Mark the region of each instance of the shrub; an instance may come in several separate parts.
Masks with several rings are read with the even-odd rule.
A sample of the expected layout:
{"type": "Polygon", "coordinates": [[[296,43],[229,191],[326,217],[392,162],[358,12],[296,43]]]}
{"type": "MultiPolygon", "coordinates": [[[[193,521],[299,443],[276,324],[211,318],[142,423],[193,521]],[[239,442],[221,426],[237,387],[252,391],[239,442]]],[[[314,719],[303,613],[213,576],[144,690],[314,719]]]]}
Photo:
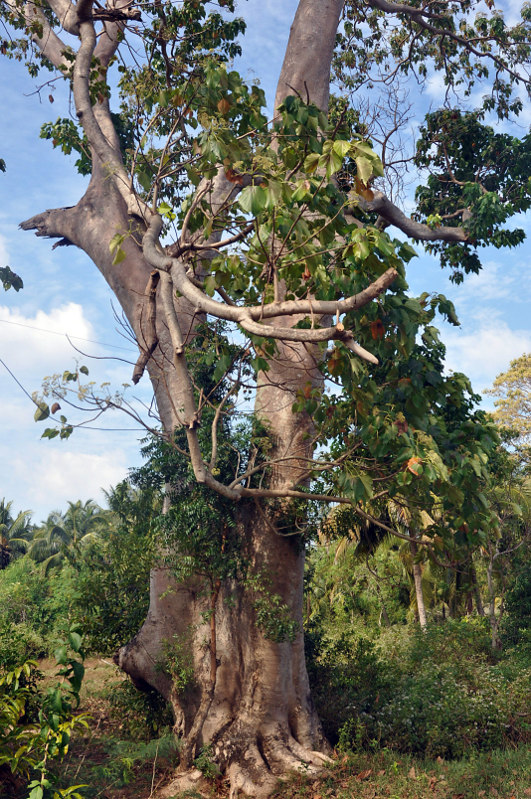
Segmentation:
{"type": "Polygon", "coordinates": [[[0,670],[10,671],[22,665],[26,660],[39,658],[47,655],[47,645],[42,637],[26,623],[15,624],[4,617],[0,622],[0,670]]]}
{"type": "Polygon", "coordinates": [[[84,716],[75,714],[84,672],[81,636],[73,628],[68,635],[68,644],[63,644],[57,649],[56,658],[60,668],[57,675],[61,680],[44,691],[37,687],[41,676],[35,661],[27,660],[14,668],[0,669],[0,769],[11,790],[16,791],[31,779],[28,785],[31,799],[63,798],[69,796],[82,799],[77,789],[84,786],[72,786],[62,789],[55,785],[56,778],[50,769],[54,761],[61,761],[67,753],[74,728],[86,724],[84,716]],[[30,716],[30,704],[35,704],[39,711],[30,716]],[[73,655],[68,655],[68,649],[73,651],[73,655]]]}
{"type": "Polygon", "coordinates": [[[502,644],[507,647],[518,647],[529,662],[531,658],[531,566],[527,560],[516,578],[505,599],[505,615],[502,622],[501,633],[502,644]]]}
{"type": "Polygon", "coordinates": [[[120,722],[120,728],[124,737],[137,741],[145,741],[162,736],[172,726],[173,720],[169,705],[159,693],[155,691],[140,692],[129,681],[125,681],[118,687],[113,687],[109,700],[113,717],[120,722]]]}
{"type": "Polygon", "coordinates": [[[530,739],[529,717],[526,704],[531,686],[531,668],[523,669],[521,662],[508,661],[494,662],[490,647],[488,630],[482,618],[429,625],[425,631],[391,630],[383,634],[377,643],[344,635],[335,641],[310,637],[310,676],[318,710],[323,719],[326,735],[342,748],[358,750],[383,746],[406,753],[456,759],[472,751],[490,749],[530,739]]]}

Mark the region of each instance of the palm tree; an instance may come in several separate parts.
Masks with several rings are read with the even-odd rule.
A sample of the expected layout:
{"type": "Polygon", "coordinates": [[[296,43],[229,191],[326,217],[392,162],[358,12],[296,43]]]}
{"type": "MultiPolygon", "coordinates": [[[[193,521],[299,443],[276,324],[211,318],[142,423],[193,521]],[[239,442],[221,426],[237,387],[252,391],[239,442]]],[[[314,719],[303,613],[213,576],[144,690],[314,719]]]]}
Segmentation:
{"type": "Polygon", "coordinates": [[[41,527],[36,533],[28,553],[33,559],[44,564],[44,568],[46,575],[52,567],[61,565],[66,557],[71,563],[80,557],[82,548],[99,538],[103,532],[109,528],[111,521],[111,512],[103,509],[92,500],[83,501],[79,500],[75,502],[69,502],[68,507],[64,514],[59,511],[52,511],[41,527]]]}
{"type": "Polygon", "coordinates": [[[16,556],[22,554],[26,551],[32,532],[29,522],[31,514],[30,510],[22,511],[14,518],[11,513],[12,502],[6,502],[4,497],[0,503],[0,570],[5,569],[16,556]]]}

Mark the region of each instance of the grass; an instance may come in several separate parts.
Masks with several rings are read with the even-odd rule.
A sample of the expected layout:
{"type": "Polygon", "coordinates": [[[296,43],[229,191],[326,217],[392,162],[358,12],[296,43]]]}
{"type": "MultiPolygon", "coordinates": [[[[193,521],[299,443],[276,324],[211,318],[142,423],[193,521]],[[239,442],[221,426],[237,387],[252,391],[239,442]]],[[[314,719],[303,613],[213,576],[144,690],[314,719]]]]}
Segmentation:
{"type": "Polygon", "coordinates": [[[528,799],[531,795],[531,748],[522,747],[516,750],[485,753],[463,760],[446,762],[442,760],[430,761],[399,755],[386,750],[373,754],[345,755],[320,778],[310,781],[301,777],[292,778],[287,789],[283,788],[275,795],[275,799],[323,799],[330,797],[337,799],[413,799],[477,799],[495,797],[502,799],[528,799]]]}
{"type": "MultiPolygon", "coordinates": [[[[295,774],[280,786],[274,799],[409,799],[531,799],[531,747],[522,746],[517,749],[482,753],[459,761],[425,760],[382,750],[375,753],[338,755],[336,762],[315,779],[295,774]]],[[[61,766],[61,783],[65,785],[84,783],[88,786],[83,792],[87,799],[148,799],[169,777],[176,761],[175,745],[168,729],[155,741],[134,741],[127,737],[123,719],[111,706],[110,697],[120,686],[124,679],[109,659],[91,658],[86,661],[86,675],[82,691],[81,711],[91,713],[90,728],[87,734],[77,736],[66,759],[61,766]]],[[[210,794],[213,799],[227,799],[228,787],[225,782],[212,783],[210,794]]],[[[40,665],[47,677],[55,673],[55,663],[45,661],[40,665]]]]}

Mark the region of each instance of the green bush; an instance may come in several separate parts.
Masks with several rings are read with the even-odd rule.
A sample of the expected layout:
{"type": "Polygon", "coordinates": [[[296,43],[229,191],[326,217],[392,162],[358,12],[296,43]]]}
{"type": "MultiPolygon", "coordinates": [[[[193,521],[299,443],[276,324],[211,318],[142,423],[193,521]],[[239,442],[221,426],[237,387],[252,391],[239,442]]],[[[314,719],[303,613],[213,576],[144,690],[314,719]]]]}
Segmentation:
{"type": "Polygon", "coordinates": [[[501,633],[502,644],[506,647],[518,647],[527,660],[531,662],[531,565],[528,559],[523,565],[505,599],[505,614],[502,622],[501,633]]]}
{"type": "Polygon", "coordinates": [[[334,744],[339,743],[345,748],[364,748],[370,744],[375,733],[375,726],[369,722],[370,716],[390,693],[393,681],[391,669],[380,659],[374,643],[365,638],[355,638],[344,633],[336,640],[320,639],[315,633],[306,637],[308,668],[315,703],[327,738],[334,744]]]}
{"type": "Polygon", "coordinates": [[[8,671],[18,667],[28,660],[43,657],[47,654],[47,645],[43,638],[25,622],[16,624],[5,618],[0,618],[0,670],[8,671]]]}
{"type": "Polygon", "coordinates": [[[149,605],[149,575],[154,556],[156,542],[153,530],[153,518],[157,515],[159,499],[155,492],[150,490],[136,491],[125,481],[115,488],[109,498],[110,505],[116,516],[117,521],[115,526],[100,536],[97,541],[84,548],[83,557],[76,565],[76,592],[73,603],[73,610],[86,632],[87,650],[107,654],[111,654],[135,635],[144,621],[149,605]]]}
{"type": "Polygon", "coordinates": [[[164,735],[173,724],[173,720],[170,706],[158,692],[154,691],[140,692],[129,681],[125,681],[118,687],[113,686],[112,691],[109,696],[112,716],[120,723],[121,734],[125,737],[135,741],[147,741],[164,735]]]}
{"type": "Polygon", "coordinates": [[[490,749],[529,740],[530,729],[527,703],[531,687],[531,668],[507,659],[498,663],[494,661],[490,647],[488,629],[482,619],[468,619],[431,625],[424,631],[403,629],[385,631],[377,642],[345,635],[335,640],[310,636],[310,677],[318,711],[323,719],[325,732],[333,743],[344,749],[356,750],[385,747],[406,753],[448,758],[457,758],[473,751],[490,749]]]}
{"type": "Polygon", "coordinates": [[[53,570],[46,576],[41,565],[25,556],[10,564],[5,570],[0,571],[0,606],[3,612],[3,619],[21,629],[32,630],[34,634],[43,645],[38,653],[31,645],[27,657],[39,657],[52,653],[57,639],[67,635],[71,626],[76,620],[75,604],[78,591],[76,570],[70,565],[65,563],[60,570],[53,570]]]}
{"type": "Polygon", "coordinates": [[[69,633],[67,642],[61,644],[56,651],[56,659],[59,666],[58,681],[44,690],[39,684],[43,676],[38,670],[36,661],[26,660],[15,667],[0,668],[0,770],[13,795],[24,788],[26,797],[29,789],[29,799],[63,799],[68,796],[77,799],[83,799],[77,789],[83,787],[79,785],[61,788],[57,784],[58,777],[51,769],[55,762],[61,762],[67,753],[73,732],[80,725],[87,726],[84,716],[76,713],[80,698],[79,694],[84,674],[82,638],[74,627],[69,633]]]}

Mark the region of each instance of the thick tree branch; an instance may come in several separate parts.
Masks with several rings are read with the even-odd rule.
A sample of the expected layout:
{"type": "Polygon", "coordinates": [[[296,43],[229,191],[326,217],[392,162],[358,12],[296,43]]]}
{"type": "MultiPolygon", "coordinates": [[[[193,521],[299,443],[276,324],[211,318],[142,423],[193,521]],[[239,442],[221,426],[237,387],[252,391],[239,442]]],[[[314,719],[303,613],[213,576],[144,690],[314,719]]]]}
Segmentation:
{"type": "Polygon", "coordinates": [[[31,30],[36,23],[42,34],[35,31],[31,32],[31,40],[41,52],[44,57],[63,73],[69,70],[72,62],[64,58],[64,53],[71,50],[52,29],[40,7],[33,3],[26,3],[22,6],[11,0],[4,0],[5,5],[10,9],[12,13],[22,17],[31,30]]]}
{"type": "Polygon", "coordinates": [[[389,269],[363,292],[341,301],[298,300],[272,303],[267,305],[248,308],[236,306],[229,306],[209,297],[188,278],[183,262],[159,251],[157,244],[162,227],[162,219],[154,215],[143,240],[144,255],[154,268],[172,274],[175,288],[180,293],[200,311],[222,319],[240,324],[242,328],[255,335],[289,341],[307,343],[315,343],[331,340],[341,340],[352,352],[374,364],[378,363],[377,359],[354,341],[352,333],[344,329],[342,325],[311,329],[302,329],[262,324],[261,320],[282,316],[292,316],[305,315],[309,313],[318,315],[337,314],[360,308],[369,303],[390,285],[397,275],[395,269],[389,269]]]}
{"type": "Polygon", "coordinates": [[[103,68],[106,69],[120,42],[120,35],[124,30],[126,21],[131,20],[140,20],[141,16],[140,11],[131,7],[131,0],[107,0],[107,7],[99,9],[99,3],[95,3],[96,7],[93,11],[93,19],[100,19],[104,21],[103,28],[99,36],[97,44],[94,51],[94,55],[100,62],[103,68]]]}
{"type": "Polygon", "coordinates": [[[278,83],[275,101],[275,109],[291,94],[297,93],[305,100],[313,103],[323,110],[328,107],[330,76],[330,68],[338,25],[345,0],[300,0],[291,30],[284,60],[278,83]]]}
{"type": "Polygon", "coordinates": [[[415,240],[430,241],[464,242],[470,240],[467,231],[461,227],[454,227],[440,226],[432,228],[425,224],[417,222],[406,215],[381,192],[373,191],[374,196],[372,200],[368,201],[361,197],[359,199],[359,205],[364,211],[377,212],[385,221],[401,230],[407,235],[415,240]]]}
{"type": "Polygon", "coordinates": [[[75,5],[68,0],[47,0],[48,4],[57,17],[60,25],[65,31],[73,35],[78,35],[79,31],[79,21],[78,10],[75,5]]]}
{"type": "MultiPolygon", "coordinates": [[[[128,213],[134,215],[149,219],[151,213],[147,206],[137,196],[133,190],[130,179],[124,168],[120,151],[111,145],[104,134],[99,124],[93,109],[90,91],[90,74],[92,59],[96,44],[96,35],[93,22],[89,19],[79,23],[79,33],[81,44],[76,57],[73,73],[73,89],[76,112],[85,133],[90,144],[102,165],[109,175],[114,177],[117,188],[126,204],[128,213]]],[[[91,5],[91,0],[85,0],[83,7],[78,6],[80,15],[83,16],[89,12],[91,5]]]]}
{"type": "MultiPolygon", "coordinates": [[[[156,292],[160,277],[160,273],[156,270],[152,271],[146,288],[144,301],[142,311],[146,310],[146,316],[145,325],[146,329],[143,346],[138,342],[141,351],[133,371],[132,382],[136,385],[140,380],[147,364],[158,344],[158,338],[156,328],[156,292]]],[[[140,321],[142,327],[142,318],[140,321]]]]}
{"type": "Polygon", "coordinates": [[[57,238],[63,240],[59,243],[69,244],[76,243],[72,238],[75,226],[74,219],[76,212],[76,207],[72,206],[44,211],[20,223],[19,227],[24,231],[34,230],[37,237],[50,238],[57,238]]]}

